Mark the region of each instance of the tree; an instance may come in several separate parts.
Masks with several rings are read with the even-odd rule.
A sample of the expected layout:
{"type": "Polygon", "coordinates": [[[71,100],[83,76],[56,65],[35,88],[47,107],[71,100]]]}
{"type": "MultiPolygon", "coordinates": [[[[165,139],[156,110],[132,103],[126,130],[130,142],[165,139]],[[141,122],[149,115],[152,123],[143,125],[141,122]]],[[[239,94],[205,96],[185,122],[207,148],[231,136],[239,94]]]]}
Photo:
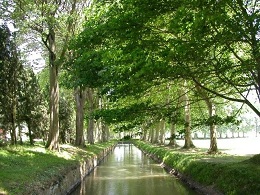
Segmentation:
{"type": "Polygon", "coordinates": [[[43,138],[46,133],[46,120],[46,116],[47,104],[45,100],[41,90],[37,79],[36,76],[31,68],[23,70],[21,76],[20,74],[21,81],[20,79],[20,84],[18,87],[19,96],[18,97],[18,115],[17,119],[19,123],[26,122],[28,129],[28,134],[30,142],[30,145],[34,143],[33,139],[38,137],[39,138],[43,138]]]}
{"type": "Polygon", "coordinates": [[[191,117],[190,104],[190,100],[188,94],[187,86],[187,82],[188,81],[184,80],[184,83],[182,87],[182,96],[181,101],[183,102],[184,106],[184,113],[185,119],[184,117],[185,125],[184,123],[185,135],[185,141],[184,148],[188,148],[187,149],[194,147],[194,145],[192,141],[191,134],[191,117]]]}
{"type": "Polygon", "coordinates": [[[74,119],[73,121],[74,116],[73,101],[71,93],[71,91],[65,92],[67,91],[63,90],[62,91],[59,103],[60,104],[59,107],[60,107],[59,112],[59,117],[60,135],[60,139],[62,143],[71,143],[73,139],[74,133],[73,129],[74,119]]]}
{"type": "Polygon", "coordinates": [[[50,127],[48,139],[46,147],[50,149],[59,149],[59,119],[58,115],[59,111],[59,92],[58,75],[60,67],[62,66],[68,52],[67,47],[68,42],[71,36],[75,34],[77,30],[77,26],[80,22],[82,14],[81,10],[86,6],[88,6],[88,2],[82,1],[58,1],[46,0],[42,1],[32,0],[26,1],[14,0],[13,2],[14,10],[12,16],[19,30],[26,32],[33,30],[36,34],[34,35],[41,40],[46,49],[48,54],[50,82],[50,127]]]}
{"type": "Polygon", "coordinates": [[[88,116],[87,114],[88,120],[87,136],[87,140],[89,144],[94,144],[94,130],[95,126],[93,125],[95,125],[94,116],[95,103],[94,96],[94,89],[88,88],[87,91],[86,98],[87,96],[88,104],[88,116]]]}
{"type": "MultiPolygon", "coordinates": [[[[214,99],[212,98],[210,98],[209,94],[198,86],[196,86],[196,90],[198,91],[198,95],[204,100],[207,106],[208,110],[208,114],[209,118],[214,118],[214,117],[216,114],[216,107],[214,103],[214,99]]],[[[208,151],[210,153],[214,153],[218,152],[217,141],[217,130],[216,125],[212,119],[212,123],[210,125],[210,147],[208,151]]]]}
{"type": "MultiPolygon", "coordinates": [[[[98,86],[102,88],[104,94],[107,94],[112,101],[119,102],[127,97],[139,98],[146,95],[151,88],[164,82],[171,81],[181,82],[184,80],[208,92],[213,99],[217,96],[228,100],[246,103],[257,113],[256,107],[250,102],[245,93],[251,90],[252,86],[257,86],[256,77],[258,71],[255,63],[258,53],[254,48],[258,41],[257,37],[259,21],[257,17],[259,13],[257,6],[253,5],[253,1],[244,2],[224,1],[144,1],[125,0],[112,4],[103,2],[96,9],[96,13],[89,18],[84,30],[77,38],[74,45],[75,52],[73,68],[81,81],[89,83],[98,80],[98,86]],[[251,2],[253,12],[247,11],[253,15],[243,13],[243,8],[248,7],[251,2]],[[80,70],[88,70],[95,76],[86,78],[80,70]],[[254,54],[252,59],[242,51],[239,46],[254,54]],[[243,28],[236,28],[236,24],[240,27],[247,26],[250,31],[245,32],[243,28]],[[245,18],[241,23],[236,19],[240,17],[245,18]],[[249,46],[242,40],[248,40],[249,46]],[[248,69],[243,65],[248,63],[248,69]]],[[[186,114],[186,132],[190,132],[190,100],[188,96],[183,95],[186,114]]],[[[204,96],[207,100],[210,118],[215,120],[213,110],[214,105],[211,98],[204,96]]],[[[212,127],[212,150],[216,150],[215,131],[214,123],[212,127]]],[[[117,111],[123,110],[127,113],[131,108],[136,108],[135,104],[140,106],[140,101],[117,111]]],[[[147,103],[142,111],[151,109],[151,104],[147,103]]],[[[126,121],[129,117],[121,114],[120,119],[124,116],[126,121]]],[[[183,94],[187,94],[189,89],[185,88],[183,94]]]]}
{"type": "Polygon", "coordinates": [[[18,59],[18,54],[14,40],[14,38],[9,29],[5,24],[0,27],[0,35],[1,39],[0,44],[0,50],[1,54],[0,56],[0,60],[1,72],[0,70],[1,78],[1,100],[1,121],[5,129],[10,129],[11,140],[11,144],[16,144],[17,140],[15,129],[16,129],[17,111],[17,104],[18,90],[17,90],[19,83],[19,75],[22,70],[22,66],[18,59]]]}
{"type": "Polygon", "coordinates": [[[83,87],[79,87],[75,89],[75,93],[76,109],[77,109],[76,116],[76,139],[75,144],[79,146],[81,146],[85,145],[84,132],[84,120],[85,108],[85,104],[87,96],[87,90],[82,88],[83,87]]]}
{"type": "MultiPolygon", "coordinates": [[[[186,29],[186,33],[191,37],[187,37],[187,41],[182,41],[182,47],[186,49],[186,58],[193,66],[188,69],[191,78],[201,87],[213,94],[226,99],[247,104],[259,117],[260,115],[259,111],[254,104],[249,98],[248,94],[255,90],[259,101],[259,48],[259,38],[258,40],[260,26],[259,15],[259,11],[260,7],[258,2],[254,1],[229,1],[199,1],[201,2],[191,1],[192,11],[186,12],[185,13],[190,25],[186,29]],[[213,82],[214,80],[214,85],[207,85],[213,82]]],[[[184,26],[188,21],[173,21],[175,25],[184,26]]],[[[179,13],[179,17],[184,15],[184,11],[179,13]]]]}

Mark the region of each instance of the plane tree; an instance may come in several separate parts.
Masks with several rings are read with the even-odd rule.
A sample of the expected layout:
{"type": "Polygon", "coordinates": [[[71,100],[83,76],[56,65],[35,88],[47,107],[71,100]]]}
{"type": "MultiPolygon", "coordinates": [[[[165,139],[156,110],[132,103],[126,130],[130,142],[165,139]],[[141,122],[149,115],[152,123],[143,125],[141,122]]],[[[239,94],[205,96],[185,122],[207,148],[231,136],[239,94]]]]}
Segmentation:
{"type": "Polygon", "coordinates": [[[184,33],[189,35],[186,40],[181,42],[180,46],[185,49],[184,57],[185,56],[190,65],[186,67],[191,79],[200,87],[215,95],[225,99],[246,104],[260,117],[259,111],[254,103],[250,98],[252,94],[257,96],[259,102],[259,30],[260,20],[259,22],[260,6],[258,1],[229,1],[199,1],[201,2],[191,1],[192,10],[188,12],[179,12],[177,17],[183,17],[187,20],[173,20],[171,22],[174,30],[178,29],[178,34],[184,33]]]}
{"type": "MultiPolygon", "coordinates": [[[[199,89],[201,97],[207,102],[209,110],[209,118],[213,116],[213,99],[217,96],[233,101],[241,102],[246,104],[257,113],[258,112],[245,93],[251,90],[252,86],[258,86],[252,82],[252,75],[250,71],[246,73],[241,59],[247,62],[248,55],[242,52],[240,45],[246,49],[251,48],[242,43],[245,38],[241,35],[244,30],[243,25],[237,28],[232,21],[241,16],[245,18],[241,23],[250,24],[250,17],[254,18],[253,26],[257,27],[258,22],[256,4],[251,3],[254,13],[250,15],[249,9],[245,15],[242,10],[249,7],[249,3],[239,1],[238,3],[231,1],[221,2],[209,1],[137,1],[126,0],[113,4],[101,2],[101,6],[95,9],[96,13],[89,18],[84,30],[78,37],[73,46],[75,53],[73,64],[74,76],[80,82],[87,82],[83,70],[87,70],[96,76],[95,83],[102,87],[103,93],[108,95],[112,99],[116,100],[126,96],[133,95],[137,98],[144,95],[144,91],[154,85],[158,85],[165,79],[176,81],[187,80],[199,89]],[[200,90],[208,91],[210,95],[200,90]]],[[[257,31],[252,32],[255,37],[253,42],[257,42],[257,31]]],[[[217,134],[212,126],[212,136],[217,134]]],[[[212,149],[216,150],[213,142],[212,149]]]]}

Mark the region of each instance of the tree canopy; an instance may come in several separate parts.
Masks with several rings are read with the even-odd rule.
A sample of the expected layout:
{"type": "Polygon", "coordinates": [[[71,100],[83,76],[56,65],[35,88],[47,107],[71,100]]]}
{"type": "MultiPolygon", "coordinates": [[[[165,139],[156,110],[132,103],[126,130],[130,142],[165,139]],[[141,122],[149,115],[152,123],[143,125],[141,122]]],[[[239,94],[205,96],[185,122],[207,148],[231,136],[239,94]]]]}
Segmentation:
{"type": "Polygon", "coordinates": [[[259,55],[259,4],[254,1],[227,1],[223,2],[213,1],[143,1],[125,0],[118,3],[102,2],[93,8],[84,29],[72,46],[75,50],[74,60],[71,64],[74,70],[73,75],[83,84],[95,87],[100,86],[108,92],[120,96],[142,93],[152,86],[167,80],[176,80],[183,78],[190,80],[215,96],[247,104],[260,117],[259,111],[247,96],[254,90],[259,95],[259,65],[258,61],[259,55]]]}

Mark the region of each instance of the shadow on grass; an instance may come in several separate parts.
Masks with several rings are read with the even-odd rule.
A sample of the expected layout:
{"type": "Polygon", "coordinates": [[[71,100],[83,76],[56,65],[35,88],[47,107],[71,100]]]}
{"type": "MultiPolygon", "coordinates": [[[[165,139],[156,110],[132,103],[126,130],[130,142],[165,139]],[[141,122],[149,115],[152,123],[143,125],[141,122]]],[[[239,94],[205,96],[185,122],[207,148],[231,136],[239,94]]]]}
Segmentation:
{"type": "Polygon", "coordinates": [[[23,149],[19,148],[6,148],[4,149],[0,149],[0,189],[4,190],[10,194],[23,194],[31,188],[36,187],[42,187],[48,182],[55,180],[60,177],[62,177],[62,173],[67,171],[66,170],[72,165],[77,163],[74,159],[70,160],[57,156],[56,153],[45,151],[39,147],[40,151],[31,151],[30,148],[23,149]]]}

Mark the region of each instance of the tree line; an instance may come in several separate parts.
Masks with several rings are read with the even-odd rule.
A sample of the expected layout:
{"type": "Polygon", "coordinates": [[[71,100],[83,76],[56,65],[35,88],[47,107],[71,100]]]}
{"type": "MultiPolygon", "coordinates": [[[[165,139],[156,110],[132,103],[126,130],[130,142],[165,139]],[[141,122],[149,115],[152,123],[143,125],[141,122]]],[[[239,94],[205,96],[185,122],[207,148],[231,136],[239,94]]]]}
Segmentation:
{"type": "MultiPolygon", "coordinates": [[[[88,1],[79,0],[67,1],[46,0],[42,1],[30,0],[24,1],[18,0],[8,1],[2,0],[3,10],[1,14],[7,21],[12,21],[18,30],[17,34],[20,44],[25,43],[30,47],[29,41],[36,40],[31,48],[40,47],[48,66],[40,75],[49,75],[48,86],[39,86],[34,78],[31,83],[35,82],[35,90],[41,90],[41,92],[24,90],[25,97],[31,101],[32,108],[38,111],[42,110],[42,114],[28,115],[24,121],[34,120],[38,117],[40,122],[26,122],[28,129],[37,127],[49,117],[42,127],[43,136],[47,136],[46,148],[58,150],[60,140],[66,141],[65,135],[69,134],[77,145],[85,145],[85,138],[92,145],[96,140],[105,141],[109,139],[110,131],[141,135],[142,139],[156,143],[165,141],[165,130],[170,132],[170,144],[175,145],[175,140],[179,134],[184,136],[186,149],[193,146],[191,133],[197,130],[209,131],[211,141],[209,152],[217,152],[217,127],[221,131],[220,127],[231,124],[238,125],[239,121],[237,117],[244,104],[259,117],[260,70],[259,55],[259,18],[260,6],[257,1],[220,1],[152,0],[88,1]],[[253,93],[256,98],[256,103],[249,98],[253,93]],[[35,93],[46,97],[36,99],[35,93]]],[[[9,111],[3,108],[1,114],[6,110],[11,117],[8,128],[12,136],[18,126],[18,110],[27,104],[18,105],[18,92],[22,92],[16,80],[9,88],[11,100],[3,96],[1,104],[6,101],[11,104],[9,111]]],[[[10,53],[15,65],[14,73],[7,74],[8,70],[3,72],[3,76],[13,75],[12,78],[18,80],[18,69],[24,69],[22,63],[10,53]]],[[[11,60],[1,60],[6,67],[11,67],[11,60]]],[[[36,78],[30,69],[30,76],[36,78]]],[[[34,84],[28,84],[25,89],[34,84]]],[[[8,47],[2,47],[3,51],[8,47]]],[[[11,143],[15,143],[14,137],[11,143]]]]}

